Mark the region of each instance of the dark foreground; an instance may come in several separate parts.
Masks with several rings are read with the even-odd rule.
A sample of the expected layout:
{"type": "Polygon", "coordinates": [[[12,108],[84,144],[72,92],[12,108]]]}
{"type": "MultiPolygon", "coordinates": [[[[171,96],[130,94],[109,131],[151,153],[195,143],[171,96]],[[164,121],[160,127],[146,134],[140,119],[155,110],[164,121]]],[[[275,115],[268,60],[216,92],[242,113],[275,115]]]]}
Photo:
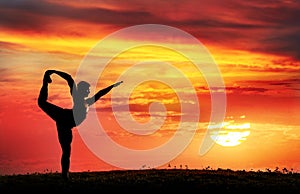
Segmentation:
{"type": "Polygon", "coordinates": [[[270,191],[288,193],[300,193],[300,173],[289,173],[285,174],[277,172],[254,172],[223,170],[154,170],[127,170],[100,172],[74,172],[70,174],[70,180],[64,182],[59,173],[55,173],[39,174],[39,173],[23,175],[12,175],[0,176],[0,189],[1,193],[23,192],[36,193],[34,192],[45,193],[52,193],[56,192],[63,193],[76,193],[80,192],[85,193],[122,192],[126,193],[131,192],[151,193],[155,192],[194,193],[204,193],[218,191],[225,193],[252,192],[268,192],[270,191]]]}

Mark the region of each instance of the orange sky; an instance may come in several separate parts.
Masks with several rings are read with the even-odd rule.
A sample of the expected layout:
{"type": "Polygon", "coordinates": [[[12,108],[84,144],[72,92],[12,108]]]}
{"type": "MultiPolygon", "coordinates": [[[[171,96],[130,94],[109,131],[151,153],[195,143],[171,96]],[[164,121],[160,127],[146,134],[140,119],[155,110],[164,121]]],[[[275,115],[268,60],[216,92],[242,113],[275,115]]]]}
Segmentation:
{"type": "MultiPolygon", "coordinates": [[[[226,113],[224,130],[217,132],[218,140],[205,155],[199,155],[199,149],[207,131],[211,131],[211,135],[216,134],[208,129],[211,113],[211,91],[203,76],[188,58],[184,57],[174,50],[158,46],[145,46],[128,49],[114,58],[99,76],[97,90],[113,83],[122,75],[126,75],[126,70],[138,63],[158,61],[167,62],[185,75],[192,85],[198,99],[200,114],[196,132],[191,142],[181,154],[158,167],[166,169],[169,163],[173,166],[187,165],[191,168],[204,168],[208,166],[216,168],[246,169],[286,168],[300,171],[300,120],[299,116],[300,94],[300,55],[299,51],[300,29],[299,25],[300,3],[295,0],[278,0],[270,2],[254,1],[185,1],[101,1],[91,0],[85,1],[30,0],[28,1],[0,1],[0,8],[0,83],[2,91],[0,97],[0,174],[54,171],[59,171],[60,149],[56,134],[55,124],[38,108],[36,101],[42,81],[43,72],[47,69],[57,69],[68,72],[75,77],[86,56],[91,55],[91,51],[99,41],[124,28],[143,24],[160,24],[172,27],[186,32],[202,43],[217,64],[226,88],[226,113]],[[232,142],[238,145],[225,146],[232,142]]],[[[128,103],[121,96],[116,111],[111,109],[111,92],[102,98],[91,111],[96,111],[103,126],[112,140],[128,148],[142,150],[161,145],[169,140],[176,133],[182,115],[180,107],[186,105],[190,110],[185,115],[192,120],[195,114],[190,101],[182,103],[176,92],[167,84],[153,80],[163,78],[178,87],[183,97],[189,99],[191,90],[184,90],[182,80],[169,67],[165,68],[153,65],[148,69],[135,69],[136,77],[130,79],[116,91],[116,95],[122,95],[129,92],[125,86],[139,79],[147,80],[131,90],[128,103]],[[123,113],[125,105],[129,105],[131,115],[136,122],[146,123],[150,120],[149,105],[153,102],[159,102],[165,105],[165,120],[159,131],[148,136],[142,136],[131,134],[123,129],[117,122],[113,115],[118,114],[125,124],[128,115],[123,113]]],[[[79,129],[75,128],[72,146],[71,171],[106,170],[118,168],[93,154],[81,137],[79,129]]],[[[82,77],[88,77],[99,70],[97,64],[120,48],[132,42],[141,43],[150,37],[141,34],[131,34],[115,39],[101,51],[100,57],[94,56],[82,77]]],[[[195,45],[183,38],[172,35],[168,37],[153,30],[150,41],[163,44],[169,43],[174,48],[180,48],[194,58],[206,57],[193,49],[195,45]]],[[[66,83],[57,76],[53,75],[54,82],[49,87],[51,102],[66,107],[72,106],[66,83]]],[[[185,130],[180,135],[185,136],[193,121],[184,123],[185,130]]],[[[161,118],[162,111],[156,111],[153,118],[161,118]]]]}

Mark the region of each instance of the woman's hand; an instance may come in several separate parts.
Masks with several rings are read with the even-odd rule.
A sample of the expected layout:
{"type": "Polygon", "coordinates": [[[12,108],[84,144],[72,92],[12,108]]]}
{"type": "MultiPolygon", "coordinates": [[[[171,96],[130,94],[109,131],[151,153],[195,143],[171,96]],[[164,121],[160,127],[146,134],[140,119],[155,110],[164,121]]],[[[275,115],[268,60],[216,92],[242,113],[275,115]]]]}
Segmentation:
{"type": "Polygon", "coordinates": [[[123,81],[119,81],[121,82],[118,82],[114,84],[113,83],[113,87],[117,87],[118,86],[122,83],[123,83],[123,81]]]}
{"type": "Polygon", "coordinates": [[[43,78],[44,82],[49,83],[53,82],[52,81],[50,77],[51,74],[54,73],[54,70],[47,70],[44,75],[44,80],[43,78]]]}
{"type": "Polygon", "coordinates": [[[50,76],[52,74],[56,72],[56,70],[48,70],[44,73],[50,76]]]}

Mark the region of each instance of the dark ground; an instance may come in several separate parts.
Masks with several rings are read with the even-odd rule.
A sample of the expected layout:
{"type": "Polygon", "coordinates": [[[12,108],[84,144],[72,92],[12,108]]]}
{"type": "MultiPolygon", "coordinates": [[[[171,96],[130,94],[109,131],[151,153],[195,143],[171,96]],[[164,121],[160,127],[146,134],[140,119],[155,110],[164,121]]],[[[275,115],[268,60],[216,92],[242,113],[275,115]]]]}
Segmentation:
{"type": "Polygon", "coordinates": [[[258,192],[295,193],[300,193],[300,173],[262,172],[253,172],[225,170],[220,169],[216,170],[175,170],[161,170],[152,169],[148,170],[125,170],[115,171],[93,172],[71,172],[69,181],[64,181],[61,177],[59,173],[48,173],[42,174],[38,173],[22,175],[8,175],[0,176],[0,193],[14,193],[18,192],[37,193],[82,193],[119,192],[133,192],[152,193],[156,192],[193,193],[206,193],[210,192],[237,193],[243,192],[250,193],[258,192]]]}

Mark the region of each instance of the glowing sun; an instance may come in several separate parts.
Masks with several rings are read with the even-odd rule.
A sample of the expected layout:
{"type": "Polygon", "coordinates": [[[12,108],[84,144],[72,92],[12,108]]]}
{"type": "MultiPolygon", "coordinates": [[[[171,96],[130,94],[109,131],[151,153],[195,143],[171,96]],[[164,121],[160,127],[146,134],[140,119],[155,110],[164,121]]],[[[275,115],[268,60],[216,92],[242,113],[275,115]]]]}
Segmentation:
{"type": "MultiPolygon", "coordinates": [[[[222,146],[229,147],[240,145],[242,142],[246,140],[247,136],[249,136],[250,132],[250,123],[244,122],[245,123],[237,122],[234,120],[229,120],[231,121],[223,122],[221,126],[221,128],[219,128],[215,126],[210,127],[209,129],[210,137],[218,144],[222,146]]],[[[241,117],[239,118],[243,118],[245,117],[241,117]]]]}

